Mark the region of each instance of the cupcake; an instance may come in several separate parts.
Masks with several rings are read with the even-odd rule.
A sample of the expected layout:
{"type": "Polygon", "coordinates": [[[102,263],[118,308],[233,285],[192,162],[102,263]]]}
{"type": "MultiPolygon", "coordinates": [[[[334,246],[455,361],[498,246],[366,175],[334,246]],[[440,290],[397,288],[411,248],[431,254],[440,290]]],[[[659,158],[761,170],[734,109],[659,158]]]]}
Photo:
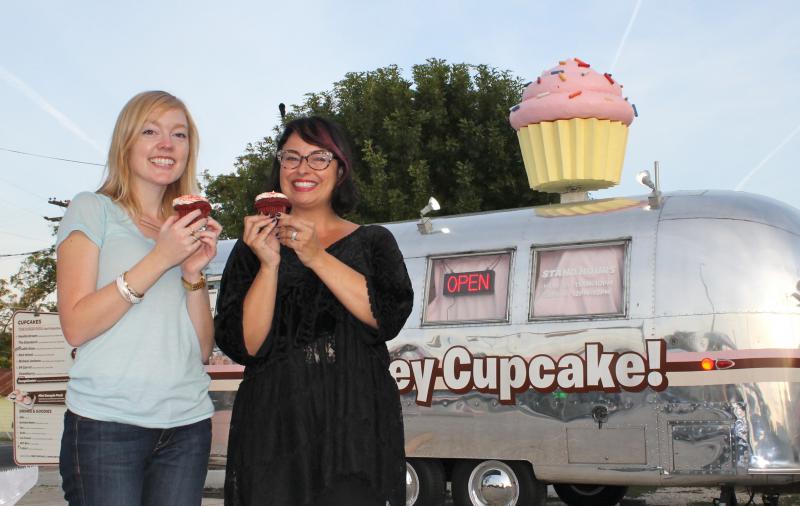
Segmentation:
{"type": "Polygon", "coordinates": [[[172,203],[174,209],[178,214],[181,219],[183,217],[196,209],[200,209],[201,213],[198,217],[193,220],[192,223],[200,219],[208,217],[211,211],[211,206],[208,200],[202,196],[190,195],[182,195],[182,196],[175,198],[172,203]]]}
{"type": "Polygon", "coordinates": [[[255,197],[255,206],[258,213],[269,216],[274,216],[278,213],[285,213],[292,208],[288,199],[284,194],[277,192],[264,192],[255,197]]]}
{"type": "Polygon", "coordinates": [[[509,121],[517,133],[530,186],[536,190],[550,192],[590,191],[613,186],[619,183],[623,164],[629,126],[635,116],[635,109],[622,95],[622,86],[609,74],[601,74],[591,69],[589,65],[576,57],[545,71],[534,81],[525,86],[521,103],[511,109],[509,121]]]}

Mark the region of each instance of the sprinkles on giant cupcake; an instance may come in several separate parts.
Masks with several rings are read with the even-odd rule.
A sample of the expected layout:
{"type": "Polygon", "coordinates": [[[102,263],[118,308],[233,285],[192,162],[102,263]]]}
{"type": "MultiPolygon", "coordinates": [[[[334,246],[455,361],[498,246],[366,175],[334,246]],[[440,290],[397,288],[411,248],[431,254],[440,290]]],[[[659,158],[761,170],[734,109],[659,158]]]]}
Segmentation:
{"type": "Polygon", "coordinates": [[[521,103],[511,109],[509,121],[517,133],[530,186],[535,190],[560,193],[595,190],[619,184],[627,140],[628,127],[636,114],[635,108],[622,96],[622,86],[609,73],[601,74],[591,68],[589,64],[577,58],[558,62],[558,66],[545,71],[534,81],[526,84],[521,103]]]}

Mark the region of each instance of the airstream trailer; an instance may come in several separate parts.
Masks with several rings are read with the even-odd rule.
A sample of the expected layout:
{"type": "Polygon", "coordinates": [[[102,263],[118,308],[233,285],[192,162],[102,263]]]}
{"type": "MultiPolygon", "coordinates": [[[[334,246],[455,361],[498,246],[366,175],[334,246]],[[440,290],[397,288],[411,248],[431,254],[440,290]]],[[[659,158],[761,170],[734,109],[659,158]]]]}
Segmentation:
{"type": "MultiPolygon", "coordinates": [[[[387,224],[403,252],[415,292],[414,310],[400,335],[388,343],[393,360],[391,369],[402,395],[408,462],[408,504],[441,504],[446,480],[450,481],[455,504],[538,504],[544,502],[546,484],[552,484],[567,504],[616,504],[629,486],[724,486],[748,486],[776,492],[800,480],[800,286],[800,211],[766,197],[730,191],[687,191],[667,194],[655,205],[646,198],[614,198],[431,219],[425,226],[413,221],[387,224]]],[[[212,388],[219,410],[227,409],[237,382],[235,369],[213,371],[212,388]]],[[[220,276],[231,242],[227,242],[210,267],[211,280],[220,276]]]]}

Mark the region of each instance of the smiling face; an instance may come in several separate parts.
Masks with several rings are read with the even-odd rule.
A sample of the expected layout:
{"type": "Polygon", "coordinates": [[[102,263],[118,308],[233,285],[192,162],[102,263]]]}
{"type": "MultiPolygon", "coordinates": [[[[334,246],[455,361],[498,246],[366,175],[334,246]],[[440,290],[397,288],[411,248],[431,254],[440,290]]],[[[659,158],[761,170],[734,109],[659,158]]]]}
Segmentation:
{"type": "MultiPolygon", "coordinates": [[[[318,171],[313,169],[308,165],[308,161],[304,158],[296,168],[290,169],[281,166],[280,173],[280,190],[285,194],[292,204],[293,209],[314,208],[320,206],[331,207],[332,195],[337,182],[338,160],[332,160],[326,169],[318,171]]],[[[296,133],[292,133],[281,148],[284,151],[294,151],[304,157],[315,151],[324,150],[322,147],[307,143],[296,133]]]]}
{"type": "Polygon", "coordinates": [[[128,155],[129,164],[134,185],[140,187],[147,186],[163,188],[179,179],[185,170],[189,153],[188,122],[185,114],[179,109],[172,108],[163,111],[159,111],[148,117],[141,129],[136,134],[128,155]]]}

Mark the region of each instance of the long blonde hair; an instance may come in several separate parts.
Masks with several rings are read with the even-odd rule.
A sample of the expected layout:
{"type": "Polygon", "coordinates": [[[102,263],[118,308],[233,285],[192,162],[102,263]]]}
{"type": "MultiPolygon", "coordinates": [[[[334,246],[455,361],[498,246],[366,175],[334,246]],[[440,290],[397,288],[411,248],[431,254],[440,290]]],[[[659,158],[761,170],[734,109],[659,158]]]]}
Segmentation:
{"type": "Polygon", "coordinates": [[[148,118],[168,110],[177,109],[183,112],[187,119],[189,150],[185,169],[181,177],[166,188],[161,205],[161,215],[167,218],[172,212],[172,200],[180,195],[197,193],[199,189],[196,178],[196,164],[199,145],[199,139],[196,125],[185,104],[178,98],[164,91],[147,91],[138,94],[128,101],[118,116],[112,136],[106,169],[107,174],[104,182],[97,192],[106,195],[123,207],[134,217],[141,215],[142,210],[139,201],[133,192],[132,175],[129,159],[131,149],[148,118]]]}

